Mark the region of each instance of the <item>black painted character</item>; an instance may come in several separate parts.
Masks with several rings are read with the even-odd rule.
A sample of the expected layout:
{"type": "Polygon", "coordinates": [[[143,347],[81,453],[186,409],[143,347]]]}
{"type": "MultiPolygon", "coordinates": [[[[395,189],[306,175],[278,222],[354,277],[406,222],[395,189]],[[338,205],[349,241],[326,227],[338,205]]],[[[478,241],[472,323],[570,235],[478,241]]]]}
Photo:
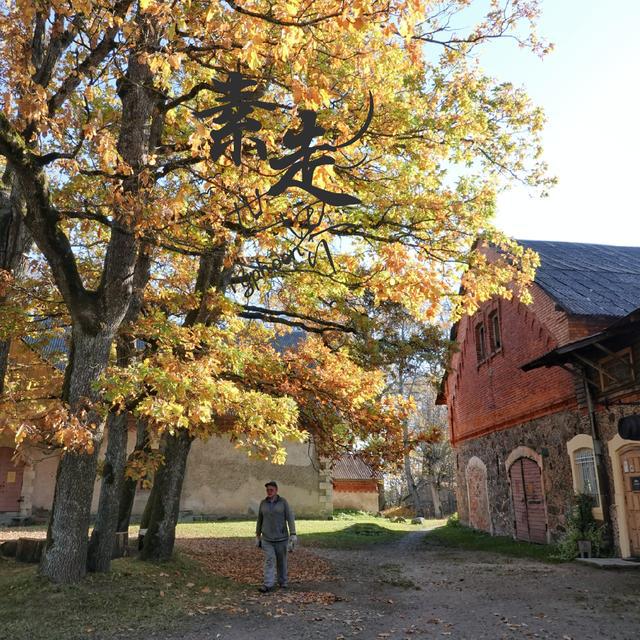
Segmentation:
{"type": "Polygon", "coordinates": [[[290,129],[285,133],[282,143],[288,149],[292,149],[293,153],[270,161],[271,168],[278,170],[285,170],[279,181],[270,188],[267,194],[273,196],[281,195],[290,187],[297,187],[316,197],[320,201],[331,206],[345,206],[358,204],[362,201],[356,197],[347,194],[331,192],[314,185],[313,180],[315,170],[322,165],[335,165],[335,159],[328,154],[353,144],[361,138],[367,130],[373,117],[373,99],[371,94],[368,114],[365,122],[359,131],[348,141],[339,145],[321,144],[312,147],[313,139],[321,136],[327,131],[317,123],[317,113],[311,110],[301,110],[299,115],[301,122],[301,126],[298,130],[290,129]],[[318,152],[328,152],[315,158],[311,157],[318,152]],[[300,179],[295,178],[300,172],[300,179]]]}
{"type": "MultiPolygon", "coordinates": [[[[240,167],[241,161],[243,132],[257,133],[263,127],[259,121],[249,116],[257,109],[272,111],[278,108],[276,104],[260,100],[264,92],[260,89],[249,89],[257,85],[257,81],[251,79],[238,72],[229,72],[226,81],[214,80],[212,85],[215,92],[222,95],[215,100],[220,105],[195,113],[200,118],[208,118],[215,115],[213,122],[222,126],[218,129],[213,129],[210,133],[212,143],[210,153],[212,159],[218,160],[229,146],[233,144],[232,157],[235,165],[240,167]]],[[[249,137],[255,144],[258,155],[262,160],[266,159],[267,154],[265,142],[256,137],[249,137]]]]}

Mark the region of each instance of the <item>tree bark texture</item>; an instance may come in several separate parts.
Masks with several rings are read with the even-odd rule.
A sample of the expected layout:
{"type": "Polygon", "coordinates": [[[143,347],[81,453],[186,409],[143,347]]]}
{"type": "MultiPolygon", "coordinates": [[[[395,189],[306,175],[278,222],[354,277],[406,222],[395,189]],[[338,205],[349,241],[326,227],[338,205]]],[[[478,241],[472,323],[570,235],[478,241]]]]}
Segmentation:
{"type": "MultiPolygon", "coordinates": [[[[133,506],[135,498],[138,481],[131,478],[124,478],[121,487],[119,503],[117,532],[128,531],[130,523],[133,506]]],[[[146,420],[140,418],[137,420],[136,433],[136,441],[133,452],[130,454],[129,459],[133,456],[142,451],[149,451],[150,445],[146,420]]]]}
{"type": "Polygon", "coordinates": [[[438,519],[442,518],[443,514],[441,502],[438,487],[434,478],[429,478],[427,482],[430,489],[433,503],[434,507],[434,517],[438,519]]]}
{"type": "MultiPolygon", "coordinates": [[[[69,583],[79,581],[86,573],[86,569],[90,512],[98,454],[101,438],[100,417],[90,410],[86,420],[97,425],[94,437],[94,449],[92,453],[66,452],[61,459],[58,466],[53,503],[49,523],[46,544],[40,567],[40,573],[57,583],[69,583]]],[[[93,385],[106,366],[113,338],[112,334],[86,335],[75,327],[72,334],[73,348],[73,360],[67,365],[73,368],[70,380],[68,401],[72,411],[78,411],[87,400],[95,399],[96,392],[93,385]]]]}
{"type": "Polygon", "coordinates": [[[126,453],[128,430],[128,412],[116,413],[110,412],[107,421],[107,434],[108,442],[104,462],[98,510],[96,519],[89,543],[87,561],[87,569],[92,572],[105,572],[109,571],[114,548],[118,519],[119,499],[124,478],[124,471],[126,463],[126,453]]]}
{"type": "Polygon", "coordinates": [[[0,343],[0,395],[4,394],[4,388],[6,376],[8,365],[8,358],[11,345],[11,340],[2,340],[0,343]]]}
{"type": "Polygon", "coordinates": [[[187,460],[193,438],[189,433],[183,430],[179,430],[173,435],[166,432],[163,443],[164,465],[157,471],[152,492],[153,501],[150,506],[150,517],[140,557],[145,560],[169,560],[172,554],[175,540],[175,531],[179,514],[181,492],[185,473],[187,460]]]}
{"type": "MultiPolygon", "coordinates": [[[[26,263],[25,257],[32,243],[32,239],[22,217],[22,210],[24,203],[20,193],[18,181],[12,178],[11,171],[4,177],[12,184],[10,196],[0,190],[0,269],[7,271],[17,280],[23,275],[26,263]]],[[[0,341],[0,394],[4,393],[4,388],[11,342],[10,339],[0,341]]],[[[6,296],[0,296],[0,307],[7,301],[6,296]]]]}
{"type": "MultiPolygon", "coordinates": [[[[101,489],[96,522],[90,539],[87,562],[88,571],[108,572],[116,543],[116,532],[121,531],[118,527],[119,511],[122,489],[125,482],[124,474],[127,458],[128,429],[129,419],[133,417],[129,411],[116,412],[111,410],[107,420],[107,435],[108,441],[102,476],[101,489]]],[[[117,365],[125,368],[131,363],[135,355],[135,337],[121,334],[117,341],[117,365]]],[[[148,270],[142,277],[141,287],[134,286],[134,299],[148,281],[148,270]]],[[[135,315],[137,315],[137,305],[132,305],[126,315],[129,320],[132,307],[136,307],[135,315]]]]}

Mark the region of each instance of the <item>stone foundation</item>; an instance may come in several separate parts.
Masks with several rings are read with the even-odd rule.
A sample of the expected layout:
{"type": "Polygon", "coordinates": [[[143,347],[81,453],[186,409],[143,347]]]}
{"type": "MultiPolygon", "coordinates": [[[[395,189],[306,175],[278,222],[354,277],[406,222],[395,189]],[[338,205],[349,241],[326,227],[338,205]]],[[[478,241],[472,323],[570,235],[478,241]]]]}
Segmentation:
{"type": "MultiPolygon", "coordinates": [[[[556,539],[564,530],[565,514],[573,493],[573,483],[570,464],[565,443],[579,433],[589,433],[588,424],[575,412],[567,411],[542,418],[501,431],[458,443],[455,449],[456,462],[458,510],[462,523],[472,526],[469,509],[469,495],[465,470],[471,461],[472,481],[479,472],[480,465],[472,460],[475,456],[486,467],[486,480],[488,500],[488,521],[476,514],[474,521],[477,527],[494,534],[511,536],[515,534],[513,509],[510,491],[507,463],[511,454],[520,447],[532,452],[529,457],[541,459],[543,485],[545,489],[547,524],[551,539],[556,539]]],[[[482,495],[477,491],[471,493],[474,500],[482,500],[482,495]]]]}
{"type": "MultiPolygon", "coordinates": [[[[514,517],[508,471],[509,465],[522,455],[534,459],[541,469],[549,540],[554,542],[565,530],[566,514],[574,492],[574,483],[567,443],[578,434],[585,434],[591,443],[591,428],[586,411],[575,410],[561,412],[480,437],[457,443],[455,448],[458,510],[462,523],[499,535],[515,536],[514,517]],[[479,478],[482,465],[486,468],[486,479],[488,510],[488,522],[481,517],[484,508],[479,478]],[[469,495],[472,499],[470,511],[469,495]]],[[[640,406],[634,403],[600,408],[595,415],[605,461],[613,539],[615,551],[625,557],[630,554],[626,531],[626,509],[624,501],[624,491],[619,470],[619,452],[631,446],[640,446],[639,442],[623,441],[617,433],[618,422],[621,417],[640,412],[640,406]]]]}

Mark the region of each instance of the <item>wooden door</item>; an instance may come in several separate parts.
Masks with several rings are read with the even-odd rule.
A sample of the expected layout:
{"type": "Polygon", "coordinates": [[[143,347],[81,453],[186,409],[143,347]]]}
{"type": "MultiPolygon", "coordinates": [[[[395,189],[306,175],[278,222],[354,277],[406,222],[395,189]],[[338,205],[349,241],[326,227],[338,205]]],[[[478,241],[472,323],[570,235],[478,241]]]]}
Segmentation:
{"type": "Polygon", "coordinates": [[[476,466],[467,468],[467,487],[469,506],[469,525],[473,528],[490,532],[491,530],[489,511],[489,503],[488,499],[486,469],[476,466]]]}
{"type": "Polygon", "coordinates": [[[632,556],[640,556],[640,446],[626,451],[621,456],[621,460],[625,492],[625,502],[627,518],[627,523],[630,541],[630,551],[632,556]]]}
{"type": "Polygon", "coordinates": [[[23,472],[23,465],[19,463],[14,465],[12,458],[14,450],[8,447],[0,447],[0,512],[18,512],[20,509],[20,501],[22,488],[23,472]]]}
{"type": "Polygon", "coordinates": [[[542,543],[547,543],[547,532],[544,497],[542,487],[541,471],[535,461],[525,457],[517,459],[509,469],[515,521],[515,531],[517,539],[533,542],[542,543]]]}

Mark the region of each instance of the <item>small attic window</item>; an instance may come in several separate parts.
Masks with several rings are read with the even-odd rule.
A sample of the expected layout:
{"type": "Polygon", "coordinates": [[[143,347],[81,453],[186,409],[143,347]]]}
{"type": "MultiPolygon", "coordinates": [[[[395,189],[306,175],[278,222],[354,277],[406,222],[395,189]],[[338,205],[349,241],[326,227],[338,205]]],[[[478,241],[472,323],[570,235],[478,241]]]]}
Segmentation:
{"type": "Polygon", "coordinates": [[[483,322],[481,322],[475,326],[475,340],[477,359],[478,363],[479,363],[485,360],[487,355],[486,351],[486,347],[485,336],[486,332],[485,327],[483,322]]]}
{"type": "Polygon", "coordinates": [[[490,344],[492,353],[496,352],[500,350],[502,345],[499,314],[496,310],[490,314],[489,318],[489,322],[490,344]]]}

